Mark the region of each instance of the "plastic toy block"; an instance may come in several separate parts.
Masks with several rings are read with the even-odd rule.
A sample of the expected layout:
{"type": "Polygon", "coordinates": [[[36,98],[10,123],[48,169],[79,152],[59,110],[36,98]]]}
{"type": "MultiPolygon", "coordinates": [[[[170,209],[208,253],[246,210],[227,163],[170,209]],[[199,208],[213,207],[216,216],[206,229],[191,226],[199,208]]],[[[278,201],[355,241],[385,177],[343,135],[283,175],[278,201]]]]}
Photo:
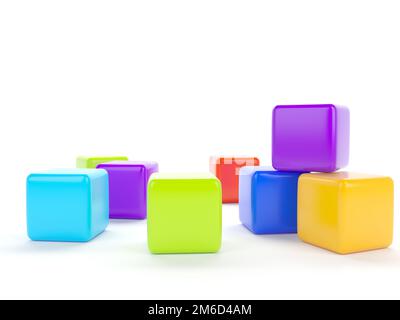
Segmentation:
{"type": "Polygon", "coordinates": [[[273,127],[272,158],[273,166],[276,170],[285,171],[313,172],[333,172],[346,166],[349,161],[349,147],[350,115],[349,110],[345,107],[328,104],[326,105],[299,105],[277,106],[273,112],[273,127]]]}
{"type": "Polygon", "coordinates": [[[32,241],[84,242],[89,241],[104,231],[109,223],[108,176],[106,171],[90,169],[74,169],[72,170],[57,170],[31,174],[27,179],[27,219],[28,235],[32,241]]]}
{"type": "Polygon", "coordinates": [[[76,167],[79,168],[87,168],[94,169],[100,164],[109,162],[114,161],[127,161],[129,157],[121,156],[109,156],[93,157],[89,157],[79,156],[76,161],[76,167]]]}
{"type": "Polygon", "coordinates": [[[393,237],[394,201],[394,186],[392,178],[340,172],[328,174],[305,174],[300,177],[299,182],[298,209],[298,232],[300,239],[307,243],[341,254],[347,254],[390,247],[393,237]]]}
{"type": "Polygon", "coordinates": [[[98,165],[97,168],[107,170],[109,177],[109,186],[110,218],[113,219],[145,219],[147,216],[147,186],[149,178],[153,173],[158,171],[158,164],[154,162],[114,161],[98,165]]]}
{"type": "Polygon", "coordinates": [[[223,203],[238,203],[239,199],[239,172],[242,167],[249,166],[259,166],[260,162],[258,158],[252,157],[211,157],[210,160],[210,171],[221,181],[222,187],[222,199],[223,203]]]}
{"type": "Polygon", "coordinates": [[[271,168],[263,167],[245,167],[240,170],[239,193],[239,202],[240,220],[250,231],[256,234],[272,234],[297,233],[297,200],[298,180],[301,173],[275,171],[271,168]]]}
{"type": "Polygon", "coordinates": [[[222,215],[221,186],[220,181],[210,174],[178,175],[154,173],[151,177],[148,186],[148,247],[151,252],[157,254],[202,253],[213,253],[218,252],[221,246],[222,228],[222,215]]]}

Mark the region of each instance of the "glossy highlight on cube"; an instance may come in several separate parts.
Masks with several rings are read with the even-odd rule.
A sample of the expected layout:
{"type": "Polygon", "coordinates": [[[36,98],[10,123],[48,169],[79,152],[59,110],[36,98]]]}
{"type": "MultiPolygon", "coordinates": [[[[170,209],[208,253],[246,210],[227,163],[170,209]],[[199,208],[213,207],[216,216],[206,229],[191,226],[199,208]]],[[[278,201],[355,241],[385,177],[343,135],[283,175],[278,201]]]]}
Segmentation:
{"type": "Polygon", "coordinates": [[[222,198],[220,181],[211,174],[166,174],[156,173],[151,176],[148,186],[148,246],[151,253],[158,254],[209,253],[215,253],[220,251],[222,235],[222,198]]]}
{"type": "Polygon", "coordinates": [[[223,203],[238,203],[239,199],[239,173],[241,168],[247,166],[259,166],[260,162],[258,158],[254,157],[210,157],[210,171],[221,181],[222,187],[222,195],[223,203]]]}
{"type": "Polygon", "coordinates": [[[348,108],[331,104],[319,105],[282,105],[275,107],[273,112],[272,155],[273,166],[276,170],[283,171],[318,172],[333,172],[347,166],[349,161],[349,156],[350,114],[348,108]]]}
{"type": "Polygon", "coordinates": [[[28,235],[31,240],[38,241],[81,242],[86,242],[94,238],[105,230],[109,222],[108,176],[106,171],[91,169],[73,169],[69,170],[54,170],[30,174],[27,179],[27,221],[28,235]]]}
{"type": "Polygon", "coordinates": [[[268,167],[243,167],[240,172],[239,193],[239,203],[240,219],[243,225],[247,227],[252,232],[256,234],[274,234],[297,233],[297,202],[298,180],[302,173],[288,172],[280,172],[268,167]]]}
{"type": "Polygon", "coordinates": [[[76,162],[76,167],[79,168],[85,168],[94,169],[100,164],[109,162],[114,161],[127,161],[129,157],[123,156],[78,156],[76,162]]]}
{"type": "Polygon", "coordinates": [[[389,177],[350,173],[346,172],[322,173],[305,174],[300,177],[299,182],[298,209],[298,234],[300,239],[307,243],[341,254],[348,254],[390,247],[393,239],[394,201],[394,187],[393,180],[389,177]]]}
{"type": "Polygon", "coordinates": [[[97,168],[107,170],[109,177],[109,188],[110,218],[113,219],[145,219],[147,216],[147,186],[149,178],[153,173],[158,172],[158,165],[156,162],[120,161],[114,161],[98,165],[97,168]]]}

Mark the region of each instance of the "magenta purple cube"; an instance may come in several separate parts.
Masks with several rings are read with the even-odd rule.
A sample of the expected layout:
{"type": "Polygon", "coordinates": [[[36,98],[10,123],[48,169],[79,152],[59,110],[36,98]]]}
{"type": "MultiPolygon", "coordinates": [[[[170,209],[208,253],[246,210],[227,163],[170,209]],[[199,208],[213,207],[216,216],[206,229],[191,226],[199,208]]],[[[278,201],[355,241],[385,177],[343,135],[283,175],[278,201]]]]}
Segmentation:
{"type": "Polygon", "coordinates": [[[112,162],[104,163],[97,166],[98,169],[103,169],[107,171],[109,178],[109,193],[110,219],[146,219],[147,215],[147,187],[149,178],[153,173],[158,172],[158,164],[155,162],[143,162],[121,161],[114,161],[112,162]]]}
{"type": "Polygon", "coordinates": [[[277,170],[281,171],[320,172],[333,172],[347,166],[349,161],[350,121],[350,114],[348,108],[331,104],[322,104],[320,105],[281,105],[274,108],[273,115],[273,126],[272,157],[273,167],[277,170]]]}

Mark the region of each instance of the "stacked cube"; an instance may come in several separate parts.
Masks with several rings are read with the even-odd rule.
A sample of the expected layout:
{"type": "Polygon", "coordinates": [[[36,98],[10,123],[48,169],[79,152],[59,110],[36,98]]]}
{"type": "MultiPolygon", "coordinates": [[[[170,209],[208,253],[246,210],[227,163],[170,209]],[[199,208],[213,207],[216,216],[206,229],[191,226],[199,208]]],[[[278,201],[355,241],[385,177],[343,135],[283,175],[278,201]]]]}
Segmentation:
{"type": "Polygon", "coordinates": [[[349,162],[349,136],[350,120],[348,108],[332,105],[290,105],[276,107],[273,112],[273,124],[272,161],[275,170],[263,167],[251,167],[243,168],[240,173],[240,218],[243,224],[256,234],[298,233],[300,239],[306,242],[338,253],[345,254],[388,247],[392,243],[393,231],[393,180],[387,177],[374,176],[335,171],[344,168],[349,162]]]}
{"type": "Polygon", "coordinates": [[[243,224],[251,231],[256,234],[270,234],[293,233],[297,233],[297,186],[300,173],[294,172],[285,172],[275,171],[271,168],[265,167],[244,167],[240,173],[240,199],[239,203],[240,219],[243,224]]]}

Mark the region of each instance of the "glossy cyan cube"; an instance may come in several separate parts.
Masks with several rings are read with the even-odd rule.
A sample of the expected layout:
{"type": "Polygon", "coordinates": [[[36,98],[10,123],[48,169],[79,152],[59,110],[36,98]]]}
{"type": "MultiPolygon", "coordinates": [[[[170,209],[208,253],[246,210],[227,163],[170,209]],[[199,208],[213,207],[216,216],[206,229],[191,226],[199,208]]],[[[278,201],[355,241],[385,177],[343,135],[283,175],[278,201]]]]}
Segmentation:
{"type": "Polygon", "coordinates": [[[239,203],[240,219],[243,225],[247,227],[252,232],[256,234],[274,234],[297,233],[297,199],[298,181],[299,177],[302,173],[276,171],[271,168],[263,167],[243,167],[240,172],[239,193],[239,203]]]}
{"type": "Polygon", "coordinates": [[[97,168],[106,170],[109,176],[110,218],[113,219],[145,219],[147,215],[147,187],[148,181],[151,175],[158,171],[158,164],[155,162],[144,162],[122,161],[114,161],[98,165],[97,168]]]}
{"type": "Polygon", "coordinates": [[[89,241],[104,231],[109,223],[108,180],[107,172],[103,170],[87,169],[76,169],[74,170],[56,170],[31,174],[27,179],[27,218],[28,236],[35,241],[83,242],[89,241]]]}
{"type": "Polygon", "coordinates": [[[247,166],[259,166],[260,162],[258,158],[252,157],[211,157],[210,160],[210,171],[221,181],[222,187],[222,197],[223,203],[238,203],[239,199],[239,173],[241,168],[247,166]]]}
{"type": "Polygon", "coordinates": [[[385,248],[391,245],[393,237],[394,202],[394,187],[392,178],[343,172],[333,173],[305,174],[300,177],[299,182],[298,209],[298,235],[302,241],[340,254],[346,254],[385,248]]]}
{"type": "Polygon", "coordinates": [[[196,253],[214,253],[220,250],[222,234],[222,210],[221,185],[219,180],[211,174],[203,174],[181,175],[156,173],[151,176],[148,187],[148,247],[151,252],[157,254],[196,253]]]}
{"type": "Polygon", "coordinates": [[[79,168],[88,168],[92,169],[96,168],[99,164],[105,163],[113,161],[127,161],[129,157],[121,156],[95,156],[89,157],[83,156],[79,156],[76,161],[76,167],[79,168]]]}
{"type": "Polygon", "coordinates": [[[285,171],[314,172],[333,172],[346,166],[349,161],[349,147],[350,115],[349,110],[345,107],[328,104],[324,105],[287,105],[277,106],[273,112],[273,125],[272,158],[273,166],[276,170],[285,171]]]}

